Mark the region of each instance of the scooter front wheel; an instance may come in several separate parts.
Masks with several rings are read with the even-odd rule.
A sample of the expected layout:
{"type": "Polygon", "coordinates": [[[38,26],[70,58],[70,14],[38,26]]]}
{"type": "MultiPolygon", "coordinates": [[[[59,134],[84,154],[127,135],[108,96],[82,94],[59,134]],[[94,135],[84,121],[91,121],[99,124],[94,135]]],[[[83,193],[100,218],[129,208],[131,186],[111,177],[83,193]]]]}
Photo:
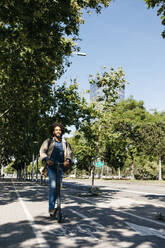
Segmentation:
{"type": "Polygon", "coordinates": [[[61,209],[58,209],[56,213],[56,216],[58,223],[61,223],[62,219],[62,214],[61,209]]]}

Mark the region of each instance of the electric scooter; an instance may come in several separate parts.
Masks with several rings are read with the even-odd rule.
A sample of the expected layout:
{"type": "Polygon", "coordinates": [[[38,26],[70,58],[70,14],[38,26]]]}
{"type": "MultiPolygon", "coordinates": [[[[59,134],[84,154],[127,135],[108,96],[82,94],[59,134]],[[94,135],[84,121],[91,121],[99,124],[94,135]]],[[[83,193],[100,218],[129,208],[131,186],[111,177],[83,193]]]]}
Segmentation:
{"type": "Polygon", "coordinates": [[[56,197],[57,207],[56,211],[54,215],[55,218],[57,219],[58,223],[61,223],[64,218],[66,218],[62,215],[61,202],[61,193],[60,195],[61,191],[60,176],[60,166],[62,166],[65,164],[63,163],[57,163],[56,166],[56,171],[57,169],[56,174],[56,197]]]}
{"type": "Polygon", "coordinates": [[[62,163],[57,163],[56,167],[57,171],[56,176],[56,193],[57,209],[55,215],[55,216],[57,219],[58,223],[61,223],[62,219],[63,219],[61,207],[61,197],[60,192],[61,194],[60,190],[61,192],[60,179],[60,164],[62,163]]]}

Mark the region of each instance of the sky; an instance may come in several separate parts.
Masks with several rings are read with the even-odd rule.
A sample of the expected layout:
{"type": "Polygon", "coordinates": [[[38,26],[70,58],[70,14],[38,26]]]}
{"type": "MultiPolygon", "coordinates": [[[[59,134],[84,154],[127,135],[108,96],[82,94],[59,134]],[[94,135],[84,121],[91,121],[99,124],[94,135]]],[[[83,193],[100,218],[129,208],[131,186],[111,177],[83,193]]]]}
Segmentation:
{"type": "Polygon", "coordinates": [[[85,24],[81,24],[79,36],[82,40],[78,42],[82,52],[86,53],[85,57],[73,55],[71,59],[72,63],[70,67],[60,80],[67,81],[71,78],[77,78],[81,92],[83,90],[90,89],[89,80],[89,73],[94,75],[98,72],[103,72],[103,67],[106,65],[107,69],[113,67],[116,71],[120,65],[125,73],[125,78],[130,83],[126,86],[125,93],[125,99],[131,96],[138,101],[143,99],[145,108],[149,111],[155,109],[160,112],[165,110],[165,103],[164,99],[165,93],[165,39],[162,38],[161,33],[164,28],[157,13],[156,9],[147,9],[144,0],[114,0],[107,9],[103,9],[102,13],[98,15],[93,11],[92,15],[84,14],[85,24]]]}

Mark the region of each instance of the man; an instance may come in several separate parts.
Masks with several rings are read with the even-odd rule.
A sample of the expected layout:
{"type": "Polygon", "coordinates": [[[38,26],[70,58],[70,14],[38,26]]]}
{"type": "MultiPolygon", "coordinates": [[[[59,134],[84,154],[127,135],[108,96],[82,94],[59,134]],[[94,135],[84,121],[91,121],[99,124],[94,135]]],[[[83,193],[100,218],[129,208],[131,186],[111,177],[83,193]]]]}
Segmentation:
{"type": "Polygon", "coordinates": [[[44,162],[46,163],[49,180],[49,212],[50,216],[54,216],[56,211],[55,205],[56,201],[56,167],[57,163],[63,164],[64,165],[60,167],[60,183],[62,182],[63,172],[71,163],[72,161],[72,150],[70,145],[63,137],[62,139],[63,131],[64,131],[63,126],[59,123],[53,123],[51,130],[51,134],[53,134],[53,136],[51,139],[49,138],[45,140],[41,146],[40,151],[40,159],[44,162]]]}

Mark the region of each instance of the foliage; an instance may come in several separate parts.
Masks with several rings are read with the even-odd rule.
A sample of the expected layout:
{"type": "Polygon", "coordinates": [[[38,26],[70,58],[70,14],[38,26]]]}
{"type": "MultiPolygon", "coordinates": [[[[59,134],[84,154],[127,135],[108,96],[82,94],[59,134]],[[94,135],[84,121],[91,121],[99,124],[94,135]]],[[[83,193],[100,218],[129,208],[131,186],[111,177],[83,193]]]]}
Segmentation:
{"type": "Polygon", "coordinates": [[[76,135],[69,139],[69,141],[72,147],[74,156],[76,160],[76,163],[78,170],[85,170],[88,172],[90,172],[92,168],[93,164],[93,160],[95,159],[96,153],[95,146],[93,146],[93,143],[89,142],[84,136],[82,133],[76,133],[76,135]]]}
{"type": "MultiPolygon", "coordinates": [[[[0,38],[0,58],[1,62],[0,67],[0,163],[6,165],[15,158],[13,168],[23,168],[29,164],[32,159],[32,153],[37,154],[40,146],[43,140],[50,135],[48,129],[53,120],[60,120],[65,126],[65,131],[70,125],[74,125],[79,131],[73,142],[75,145],[75,153],[78,159],[79,167],[90,170],[94,159],[98,157],[103,158],[109,163],[116,167],[125,163],[126,158],[132,154],[135,158],[141,150],[147,153],[153,149],[152,158],[159,154],[163,159],[164,155],[163,147],[164,147],[164,122],[162,114],[159,123],[156,119],[159,114],[153,118],[148,117],[149,125],[145,121],[147,115],[142,103],[134,101],[124,102],[116,108],[113,106],[117,103],[119,91],[124,89],[126,82],[123,70],[120,68],[115,71],[113,67],[108,71],[101,73],[97,73],[95,79],[92,75],[90,83],[95,84],[103,90],[103,97],[95,104],[88,105],[83,97],[80,97],[76,80],[68,88],[65,84],[57,85],[55,80],[61,76],[65,70],[65,67],[70,65],[69,58],[74,51],[79,50],[76,43],[79,37],[79,33],[80,25],[85,22],[82,17],[83,11],[89,11],[93,8],[97,13],[101,13],[102,8],[106,7],[110,4],[111,0],[84,0],[78,1],[66,0],[62,1],[46,0],[24,0],[20,1],[14,0],[9,1],[1,0],[0,5],[0,25],[1,29],[0,38]],[[140,141],[141,133],[143,138],[145,142],[140,141]]],[[[155,1],[149,0],[145,0],[149,8],[159,7],[158,12],[162,19],[162,24],[165,25],[164,20],[164,0],[159,0],[155,1]]],[[[161,36],[165,37],[164,31],[161,36]]]]}
{"type": "Polygon", "coordinates": [[[150,161],[148,157],[147,157],[142,154],[140,155],[142,156],[136,157],[135,168],[135,178],[138,179],[156,179],[156,177],[158,174],[158,167],[156,162],[154,161],[150,161]]]}
{"type": "Polygon", "coordinates": [[[154,113],[148,120],[148,122],[143,124],[143,136],[145,140],[144,147],[145,150],[147,154],[148,154],[152,157],[151,158],[155,156],[158,158],[162,158],[162,160],[165,156],[165,150],[164,152],[165,143],[165,117],[157,113],[154,113]]]}
{"type": "MultiPolygon", "coordinates": [[[[122,174],[126,176],[130,176],[130,172],[138,179],[153,179],[157,178],[158,169],[157,160],[159,154],[163,162],[164,160],[164,145],[165,147],[164,138],[164,114],[155,112],[154,114],[147,112],[142,101],[137,101],[132,98],[120,102],[110,108],[109,111],[103,111],[100,109],[95,112],[95,119],[87,125],[87,121],[82,125],[80,130],[71,140],[74,152],[78,162],[78,168],[81,169],[91,170],[93,162],[98,158],[106,163],[115,172],[120,166],[122,174]],[[105,113],[100,114],[101,111],[105,113]],[[104,116],[104,119],[101,117],[104,116]]],[[[163,169],[161,173],[164,173],[163,169]]]]}
{"type": "Polygon", "coordinates": [[[153,114],[148,113],[145,109],[142,100],[138,102],[130,98],[130,99],[120,102],[114,109],[111,115],[111,129],[113,132],[118,134],[115,139],[112,139],[110,151],[113,151],[113,142],[118,143],[118,147],[115,145],[115,153],[119,152],[120,156],[124,156],[124,167],[129,162],[131,167],[132,175],[135,174],[135,177],[142,178],[156,178],[158,170],[158,165],[156,166],[159,157],[164,160],[165,133],[164,124],[164,115],[156,112],[153,114]]]}
{"type": "MultiPolygon", "coordinates": [[[[109,112],[110,107],[114,105],[118,98],[119,90],[124,87],[126,81],[124,78],[124,73],[120,67],[116,72],[112,67],[109,71],[105,71],[101,76],[98,72],[95,77],[91,76],[90,83],[93,84],[97,84],[98,87],[102,88],[105,98],[103,99],[98,99],[98,103],[92,103],[88,107],[88,113],[90,114],[86,120],[82,122],[79,131],[75,136],[71,142],[73,147],[74,153],[77,159],[79,168],[83,168],[89,171],[92,169],[93,163],[97,158],[102,157],[103,149],[101,137],[102,133],[106,128],[105,125],[105,117],[103,109],[104,109],[106,113],[110,113],[109,112]],[[98,104],[102,106],[98,108],[98,104]],[[112,97],[109,97],[109,93],[110,95],[112,97]]],[[[110,134],[110,132],[107,133],[110,134]]],[[[105,133],[104,136],[105,138],[105,133]]]]}
{"type": "MultiPolygon", "coordinates": [[[[157,15],[160,16],[161,16],[162,24],[163,25],[165,25],[165,1],[163,0],[145,0],[146,4],[147,4],[148,8],[157,8],[157,15]]],[[[162,37],[165,38],[165,29],[162,33],[162,37]]]]}
{"type": "Polygon", "coordinates": [[[9,174],[13,174],[14,172],[14,168],[12,167],[13,163],[12,161],[9,165],[8,163],[8,167],[7,165],[6,168],[4,170],[5,173],[9,174]]]}
{"type": "MultiPolygon", "coordinates": [[[[50,99],[48,104],[47,102],[47,111],[45,112],[38,108],[38,114],[36,108],[37,104],[31,109],[31,113],[23,112],[20,114],[20,118],[16,118],[17,114],[13,113],[13,122],[10,121],[11,117],[11,113],[8,120],[8,115],[5,116],[5,120],[2,121],[3,125],[0,127],[3,128],[3,139],[1,136],[1,146],[3,153],[4,158],[8,158],[9,159],[13,157],[15,158],[15,162],[14,166],[17,170],[21,165],[22,169],[25,165],[29,164],[32,159],[32,154],[38,154],[39,148],[44,139],[50,136],[49,127],[54,120],[58,120],[62,122],[67,130],[67,126],[73,125],[78,128],[81,123],[80,120],[86,120],[90,118],[90,110],[84,98],[80,96],[78,85],[76,82],[68,87],[64,84],[57,87],[57,90],[53,89],[50,99]]],[[[19,111],[21,111],[21,105],[19,111]]]]}
{"type": "MultiPolygon", "coordinates": [[[[0,59],[1,61],[0,68],[0,132],[2,135],[0,139],[0,160],[5,165],[9,162],[14,155],[15,160],[15,168],[22,167],[31,161],[32,153],[37,153],[42,140],[48,133],[47,128],[52,120],[52,113],[54,110],[56,114],[53,118],[62,119],[68,126],[73,118],[76,126],[78,126],[78,118],[83,116],[83,110],[78,111],[74,108],[82,106],[72,104],[77,96],[75,92],[66,102],[71,100],[71,105],[67,105],[69,112],[60,114],[57,109],[61,110],[59,102],[65,99],[63,94],[59,96],[62,89],[60,87],[56,95],[56,103],[54,97],[52,83],[63,74],[65,67],[69,65],[69,56],[78,49],[75,43],[79,36],[80,24],[84,23],[82,16],[83,10],[87,11],[93,8],[97,13],[101,13],[102,8],[109,6],[110,0],[93,1],[70,1],[38,0],[40,1],[24,0],[20,1],[14,0],[8,1],[2,0],[0,3],[0,25],[1,29],[0,38],[0,59]]],[[[68,89],[64,87],[65,93],[74,91],[74,89],[68,89]]],[[[83,100],[80,105],[83,104],[83,100]]]]}
{"type": "Polygon", "coordinates": [[[105,159],[108,163],[108,164],[114,168],[123,167],[127,158],[130,158],[130,163],[134,164],[134,158],[138,153],[141,149],[142,137],[141,130],[141,126],[147,114],[144,108],[142,100],[138,102],[131,98],[120,102],[112,108],[110,113],[108,112],[104,113],[104,123],[102,133],[102,144],[105,148],[105,159]]]}
{"type": "Polygon", "coordinates": [[[107,110],[118,100],[120,91],[125,88],[125,85],[127,82],[125,78],[125,74],[121,67],[119,67],[118,70],[114,70],[114,68],[110,68],[110,70],[109,71],[105,71],[101,74],[99,73],[98,72],[94,78],[93,75],[90,75],[90,84],[96,84],[98,88],[100,88],[101,89],[103,94],[97,99],[95,100],[100,104],[98,105],[102,104],[102,108],[103,110],[107,110]]]}

